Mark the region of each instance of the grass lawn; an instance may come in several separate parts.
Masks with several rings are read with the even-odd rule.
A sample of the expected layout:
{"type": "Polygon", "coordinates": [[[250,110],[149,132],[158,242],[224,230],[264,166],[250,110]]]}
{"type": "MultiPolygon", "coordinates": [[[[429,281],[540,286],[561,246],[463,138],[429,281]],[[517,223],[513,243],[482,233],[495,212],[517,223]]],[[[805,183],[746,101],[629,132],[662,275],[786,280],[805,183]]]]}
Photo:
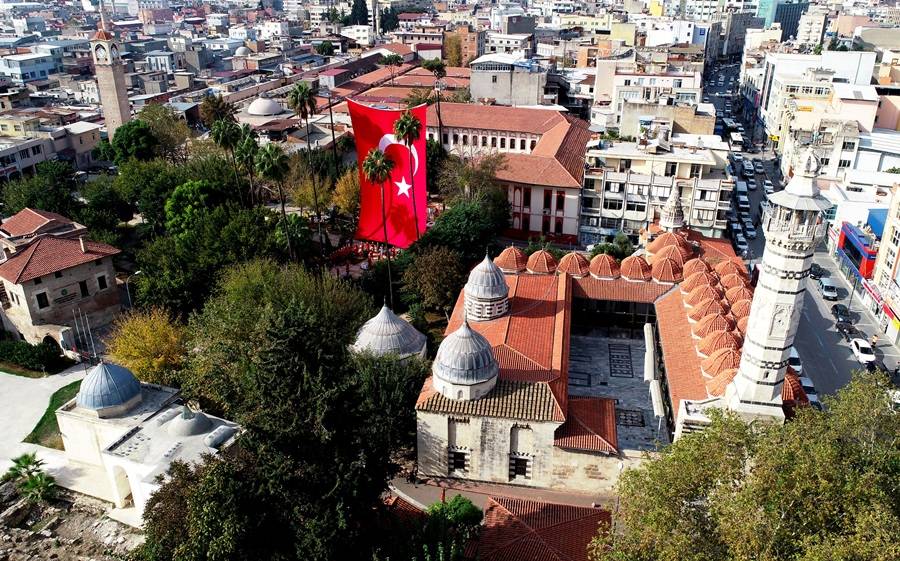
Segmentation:
{"type": "Polygon", "coordinates": [[[46,376],[46,373],[29,369],[6,362],[0,361],[0,372],[4,372],[10,374],[30,378],[42,378],[46,376]]]}
{"type": "Polygon", "coordinates": [[[63,446],[62,440],[56,418],[55,411],[65,403],[75,397],[79,389],[81,381],[76,381],[61,388],[52,395],[48,406],[43,415],[33,430],[24,440],[24,442],[62,450],[63,446]]]}

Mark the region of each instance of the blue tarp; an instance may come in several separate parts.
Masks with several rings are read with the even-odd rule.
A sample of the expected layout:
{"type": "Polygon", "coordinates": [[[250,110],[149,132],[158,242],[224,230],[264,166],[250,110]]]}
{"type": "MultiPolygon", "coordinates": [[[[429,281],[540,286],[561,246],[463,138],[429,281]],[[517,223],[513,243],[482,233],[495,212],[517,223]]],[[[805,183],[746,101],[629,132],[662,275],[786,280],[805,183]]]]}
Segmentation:
{"type": "Polygon", "coordinates": [[[868,214],[867,223],[871,228],[876,237],[880,239],[882,237],[887,215],[888,209],[884,208],[880,209],[871,209],[868,214]]]}

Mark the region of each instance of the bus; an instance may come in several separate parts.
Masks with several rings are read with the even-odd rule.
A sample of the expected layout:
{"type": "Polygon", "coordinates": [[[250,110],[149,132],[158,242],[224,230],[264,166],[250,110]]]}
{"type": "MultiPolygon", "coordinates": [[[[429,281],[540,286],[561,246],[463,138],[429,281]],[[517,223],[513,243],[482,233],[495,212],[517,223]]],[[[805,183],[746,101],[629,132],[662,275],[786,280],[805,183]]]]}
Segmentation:
{"type": "Polygon", "coordinates": [[[732,132],[729,136],[729,141],[730,149],[735,152],[739,152],[743,150],[743,135],[739,132],[732,132]]]}

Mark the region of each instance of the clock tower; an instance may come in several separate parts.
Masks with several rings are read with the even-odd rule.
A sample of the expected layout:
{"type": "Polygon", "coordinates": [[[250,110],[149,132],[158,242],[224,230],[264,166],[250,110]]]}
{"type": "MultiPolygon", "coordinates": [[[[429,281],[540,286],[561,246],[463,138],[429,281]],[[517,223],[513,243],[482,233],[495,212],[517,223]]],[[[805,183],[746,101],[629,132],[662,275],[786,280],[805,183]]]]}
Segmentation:
{"type": "Polygon", "coordinates": [[[112,34],[107,31],[105,13],[101,2],[101,29],[96,32],[90,43],[103,113],[109,139],[112,140],[116,129],[131,119],[131,110],[127,95],[127,88],[125,82],[124,68],[120,56],[119,47],[112,34]]]}
{"type": "Polygon", "coordinates": [[[780,421],[784,419],[781,394],[790,351],[799,323],[803,300],[815,248],[824,238],[826,225],[822,213],[832,205],[819,192],[816,182],[819,165],[811,150],[807,148],[800,165],[784,190],[771,194],[761,222],[766,242],[750,312],[738,373],[726,389],[725,402],[728,408],[747,420],[762,419],[780,421]]]}

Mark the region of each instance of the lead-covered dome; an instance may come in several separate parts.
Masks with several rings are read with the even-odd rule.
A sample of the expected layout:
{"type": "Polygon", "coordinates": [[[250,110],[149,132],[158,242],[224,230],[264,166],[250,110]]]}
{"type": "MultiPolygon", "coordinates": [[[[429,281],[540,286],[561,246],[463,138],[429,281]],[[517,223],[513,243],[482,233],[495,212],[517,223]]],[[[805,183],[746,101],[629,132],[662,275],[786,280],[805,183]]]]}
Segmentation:
{"type": "Polygon", "coordinates": [[[271,116],[283,113],[286,110],[280,104],[273,100],[263,97],[259,97],[250,104],[247,110],[247,114],[254,116],[271,116]]]}
{"type": "Polygon", "coordinates": [[[76,405],[81,408],[97,412],[98,416],[110,416],[126,411],[141,401],[141,385],[135,376],[127,369],[121,366],[109,363],[101,362],[92,369],[83,380],[76,398],[76,405]]]}
{"type": "Polygon", "coordinates": [[[424,356],[426,349],[426,337],[407,322],[396,315],[385,304],[378,314],[366,322],[358,331],[357,338],[351,349],[357,352],[370,352],[379,356],[394,354],[404,358],[414,355],[424,356]]]}
{"type": "Polygon", "coordinates": [[[245,46],[240,46],[242,47],[238,47],[235,51],[235,55],[238,56],[248,56],[252,54],[252,52],[249,48],[245,46]]]}
{"type": "Polygon", "coordinates": [[[182,406],[181,413],[173,418],[168,424],[167,429],[168,433],[173,436],[192,436],[207,433],[212,426],[212,421],[202,412],[193,412],[186,406],[182,406]]]}
{"type": "Polygon", "coordinates": [[[498,266],[486,255],[483,261],[474,267],[471,271],[464,289],[464,306],[466,317],[474,321],[486,321],[494,319],[506,314],[509,309],[508,288],[504,274],[498,266]]]}
{"type": "Polygon", "coordinates": [[[499,367],[493,354],[491,345],[485,337],[470,327],[466,319],[456,331],[446,337],[440,345],[436,354],[432,368],[435,388],[450,399],[465,400],[478,399],[490,391],[496,383],[499,367]]]}

